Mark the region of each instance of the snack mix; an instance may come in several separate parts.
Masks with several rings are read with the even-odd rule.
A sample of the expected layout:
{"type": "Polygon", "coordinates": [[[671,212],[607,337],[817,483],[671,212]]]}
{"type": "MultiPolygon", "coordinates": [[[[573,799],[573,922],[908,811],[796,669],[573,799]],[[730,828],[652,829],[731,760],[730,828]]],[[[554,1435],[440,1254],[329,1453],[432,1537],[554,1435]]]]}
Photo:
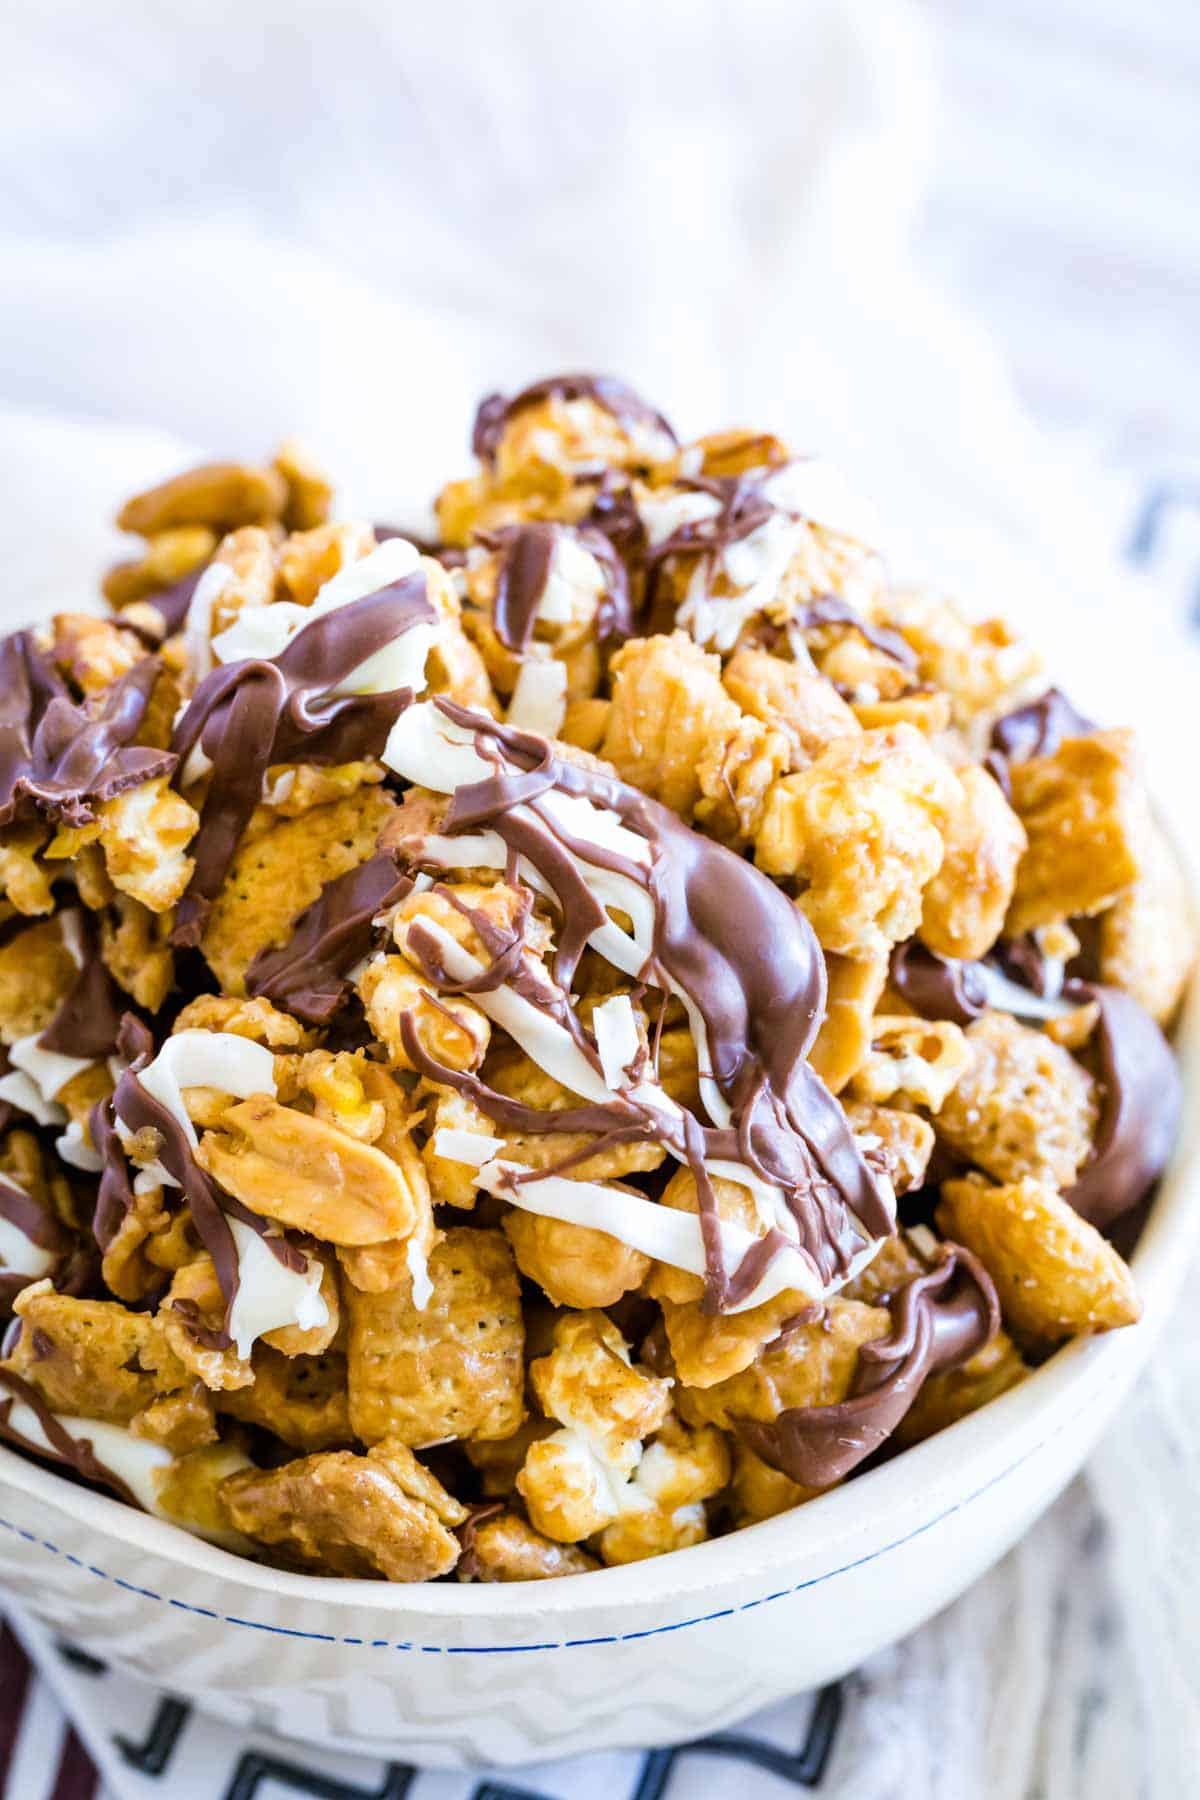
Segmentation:
{"type": "Polygon", "coordinates": [[[941,596],[890,587],[870,516],[826,466],[767,434],[728,430],[681,446],[666,419],[616,380],[570,375],[484,400],[474,426],[475,473],[441,490],[434,543],[333,513],[330,482],[294,442],[263,467],[210,464],[129,500],[118,519],[140,546],[104,578],[108,617],[71,611],[4,639],[0,726],[0,1302],[5,1308],[0,1425],[22,1450],[222,1546],[301,1572],[402,1581],[543,1579],[656,1556],[794,1508],[1004,1394],[1068,1338],[1135,1323],[1140,1302],[1125,1260],[1176,1132],[1179,1085],[1167,1040],[1194,950],[1184,881],[1148,805],[1131,733],[1083,719],[1001,620],[972,623],[941,596]]]}

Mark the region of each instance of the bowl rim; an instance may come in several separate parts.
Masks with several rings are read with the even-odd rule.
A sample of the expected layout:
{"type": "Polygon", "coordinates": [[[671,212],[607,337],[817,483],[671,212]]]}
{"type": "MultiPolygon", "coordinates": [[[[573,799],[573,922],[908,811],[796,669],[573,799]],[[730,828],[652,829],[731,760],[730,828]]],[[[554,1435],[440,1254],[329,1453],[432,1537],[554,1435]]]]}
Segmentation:
{"type": "MultiPolygon", "coordinates": [[[[789,1512],[682,1550],[642,1562],[522,1584],[394,1583],[299,1574],[259,1564],[203,1541],[179,1527],[64,1480],[52,1470],[0,1444],[0,1485],[57,1508],[78,1524],[189,1571],[281,1602],[289,1599],[338,1611],[392,1614],[438,1626],[537,1620],[542,1630],[553,1620],[594,1611],[630,1611],[715,1589],[786,1574],[786,1586],[716,1613],[748,1609],[868,1561],[935,1527],[1038,1454],[1064,1426],[1130,1382],[1150,1355],[1188,1268],[1189,1253],[1200,1234],[1200,977],[1193,982],[1173,1039],[1184,1091],[1180,1139],[1131,1262],[1144,1306],[1137,1326],[1070,1341],[1020,1385],[885,1464],[789,1512]]],[[[655,1628],[666,1632],[705,1621],[689,1618],[655,1628]]]]}

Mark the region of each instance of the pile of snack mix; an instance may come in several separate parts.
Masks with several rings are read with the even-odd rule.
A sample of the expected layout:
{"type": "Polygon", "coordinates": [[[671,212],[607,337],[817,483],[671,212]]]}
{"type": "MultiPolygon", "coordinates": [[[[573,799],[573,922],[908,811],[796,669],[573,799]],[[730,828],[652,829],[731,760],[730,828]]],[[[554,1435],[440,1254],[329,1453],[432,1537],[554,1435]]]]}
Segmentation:
{"type": "Polygon", "coordinates": [[[110,617],[68,611],[0,643],[0,1302],[11,1317],[0,1363],[0,1427],[21,1448],[220,1545],[329,1576],[506,1581],[583,1572],[680,1548],[790,1509],[1004,1393],[1066,1338],[1135,1322],[1140,1303],[1124,1257],[1173,1144],[1179,1088],[1167,1039],[1194,952],[1184,882],[1147,802],[1131,734],[1084,720],[1001,620],[972,623],[942,596],[890,587],[869,514],[826,465],[761,432],[726,431],[681,446],[667,421],[616,380],[572,375],[483,401],[474,426],[475,473],[441,490],[436,544],[332,513],[331,484],[293,442],[266,467],[210,464],[129,500],[118,521],[143,544],[104,578],[110,617]]]}

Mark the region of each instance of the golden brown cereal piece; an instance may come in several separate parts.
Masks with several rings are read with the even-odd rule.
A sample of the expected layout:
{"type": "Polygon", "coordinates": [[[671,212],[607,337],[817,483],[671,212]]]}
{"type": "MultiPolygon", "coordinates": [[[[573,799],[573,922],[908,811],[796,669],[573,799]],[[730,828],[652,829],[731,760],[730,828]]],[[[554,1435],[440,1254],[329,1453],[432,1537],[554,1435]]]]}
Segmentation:
{"type": "Polygon", "coordinates": [[[676,461],[690,467],[692,455],[699,449],[702,457],[701,470],[704,475],[721,477],[780,468],[791,459],[791,452],[783,440],[771,434],[739,428],[733,428],[701,436],[683,449],[676,461]]]}
{"type": "Polygon", "coordinates": [[[271,533],[259,526],[249,525],[232,532],[222,540],[212,561],[224,570],[223,583],[213,596],[209,621],[210,635],[217,636],[232,624],[243,608],[266,605],[275,598],[276,561],[274,540],[271,533]]]}
{"type": "Polygon", "coordinates": [[[651,1267],[650,1258],[601,1231],[512,1209],[502,1222],[521,1273],[538,1284],[555,1305],[580,1309],[608,1307],[642,1283],[651,1267]]]}
{"type": "Polygon", "coordinates": [[[311,1261],[316,1260],[322,1267],[320,1295],[325,1304],[327,1318],[324,1324],[304,1328],[294,1323],[262,1332],[262,1342],[288,1357],[319,1357],[332,1346],[340,1333],[340,1293],[337,1275],[337,1261],[333,1252],[324,1246],[308,1247],[306,1253],[311,1261]]]}
{"type": "Polygon", "coordinates": [[[388,794],[379,787],[361,787],[342,800],[310,810],[298,819],[281,819],[241,845],[212,910],[201,947],[226,994],[242,995],[246,967],[260,950],[279,947],[288,940],[296,917],[318,897],[325,883],[355,867],[373,854],[378,836],[395,808],[388,794]]]}
{"type": "Polygon", "coordinates": [[[234,1530],[222,1491],[224,1482],[232,1475],[246,1469],[249,1461],[242,1450],[234,1444],[217,1442],[195,1447],[181,1455],[156,1476],[158,1505],[179,1523],[243,1554],[252,1554],[255,1547],[234,1530]]]}
{"type": "Polygon", "coordinates": [[[916,653],[921,681],[950,693],[955,725],[975,730],[977,754],[984,753],[989,723],[1036,692],[1043,659],[1000,618],[969,621],[944,597],[918,590],[890,590],[882,622],[900,631],[916,653]]]}
{"type": "MultiPolygon", "coordinates": [[[[162,1286],[163,1266],[156,1254],[171,1232],[172,1217],[163,1206],[163,1188],[155,1187],[134,1194],[132,1207],[124,1214],[113,1239],[103,1253],[101,1271],[105,1284],[118,1299],[132,1304],[162,1286]]],[[[196,1246],[189,1243],[178,1265],[192,1260],[196,1253],[196,1246]]]]}
{"type": "Polygon", "coordinates": [[[315,1048],[298,1057],[283,1059],[284,1082],[277,1084],[277,1097],[289,1101],[306,1094],[311,1100],[316,1118],[365,1143],[374,1143],[384,1130],[386,1115],[383,1101],[368,1094],[366,1083],[368,1065],[363,1052],[335,1052],[315,1048]]]}
{"type": "MultiPolygon", "coordinates": [[[[470,1440],[464,1446],[467,1458],[480,1475],[482,1492],[486,1497],[512,1499],[516,1492],[516,1480],[531,1444],[553,1434],[557,1428],[555,1423],[537,1414],[529,1414],[513,1434],[501,1440],[470,1440]]],[[[527,1328],[527,1352],[532,1348],[527,1328]]],[[[539,1321],[527,1319],[527,1327],[539,1321]]]]}
{"type": "Polygon", "coordinates": [[[552,1350],[530,1364],[530,1381],[540,1405],[565,1428],[531,1443],[516,1483],[537,1529],[558,1542],[578,1542],[611,1523],[620,1510],[621,1496],[640,1458],[642,1440],[662,1426],[669,1411],[669,1383],[633,1366],[624,1338],[602,1312],[567,1313],[554,1327],[552,1350]]]}
{"type": "Polygon", "coordinates": [[[155,1400],[132,1420],[129,1428],[132,1434],[161,1444],[179,1456],[216,1441],[218,1437],[211,1395],[198,1379],[181,1391],[155,1400]]]}
{"type": "Polygon", "coordinates": [[[920,929],[921,939],[938,954],[963,959],[982,958],[1000,934],[1015,885],[1018,864],[1027,844],[1025,829],[991,776],[978,766],[969,765],[958,771],[963,800],[952,809],[944,834],[945,858],[925,891],[920,929]]]}
{"type": "MultiPolygon", "coordinates": [[[[175,1019],[172,1034],[188,1029],[225,1033],[249,1039],[275,1050],[290,1052],[304,1048],[312,1042],[315,1034],[264,998],[239,998],[217,995],[201,995],[184,1006],[175,1019]]],[[[289,1069],[298,1059],[290,1057],[280,1058],[280,1070],[289,1069]]]]}
{"type": "Polygon", "coordinates": [[[929,738],[938,739],[947,729],[952,719],[952,707],[949,695],[938,691],[920,690],[894,698],[869,700],[857,699],[852,704],[853,715],[864,730],[889,728],[901,723],[909,723],[929,738]]]}
{"type": "Polygon", "coordinates": [[[606,1565],[626,1564],[703,1541],[709,1534],[704,1502],[724,1488],[730,1477],[730,1457],[724,1435],[711,1426],[692,1431],[670,1418],[645,1450],[618,1518],[602,1532],[598,1548],[606,1565]]]}
{"type": "Polygon", "coordinates": [[[866,1144],[873,1157],[880,1158],[897,1194],[904,1194],[922,1185],[935,1141],[935,1133],[931,1124],[917,1114],[867,1102],[851,1100],[845,1104],[846,1117],[860,1144],[866,1144]]]}
{"type": "Polygon", "coordinates": [[[938,1112],[935,1130],[953,1151],[1001,1181],[1013,1181],[1027,1175],[1061,1189],[1070,1184],[1089,1153],[1098,1113],[1095,1082],[1068,1052],[1041,1033],[1002,1013],[989,1013],[966,1028],[971,1061],[938,1112]]]}
{"type": "Polygon", "coordinates": [[[456,996],[441,1002],[432,984],[402,955],[375,956],[358,978],[357,987],[372,1031],[386,1049],[394,1068],[413,1069],[402,1039],[402,1022],[410,1017],[421,1045],[440,1065],[457,1070],[471,1070],[479,1066],[490,1040],[489,1020],[469,998],[456,996]]]}
{"type": "Polygon", "coordinates": [[[607,699],[589,697],[569,702],[560,734],[562,742],[591,753],[599,754],[608,726],[611,704],[607,699]]]}
{"type": "Polygon", "coordinates": [[[910,1410],[897,1426],[893,1440],[900,1447],[922,1441],[976,1410],[1018,1384],[1029,1372],[1019,1352],[1006,1332],[1000,1329],[994,1338],[959,1368],[933,1375],[924,1382],[910,1410]]]}
{"type": "Polygon", "coordinates": [[[33,821],[5,826],[0,844],[0,893],[18,913],[29,916],[50,913],[54,904],[51,882],[52,871],[47,870],[39,859],[51,836],[50,828],[33,821]]]}
{"type": "Polygon", "coordinates": [[[544,479],[599,465],[638,470],[675,459],[676,446],[667,435],[647,421],[637,420],[627,425],[596,401],[586,396],[568,401],[556,395],[519,409],[507,420],[495,449],[494,471],[501,483],[520,475],[544,479]]]}
{"type": "Polygon", "coordinates": [[[13,1312],[23,1321],[20,1334],[4,1364],[33,1385],[51,1411],[126,1425],[160,1395],[186,1385],[188,1373],[169,1352],[160,1322],[149,1315],[131,1312],[114,1302],[82,1300],[54,1293],[48,1280],[27,1287],[13,1302],[13,1312]]]}
{"type": "Polygon", "coordinates": [[[256,469],[233,463],[215,463],[193,468],[127,500],[116,518],[119,529],[148,537],[182,526],[206,525],[223,534],[241,526],[280,518],[288,499],[285,478],[274,469],[256,469]]]}
{"type": "Polygon", "coordinates": [[[702,650],[683,632],[627,642],[611,660],[612,703],[601,753],[625,780],[662,802],[687,819],[700,794],[699,765],[716,740],[723,740],[738,727],[739,708],[721,686],[719,658],[702,650]]]}
{"type": "Polygon", "coordinates": [[[245,1387],[254,1380],[250,1360],[240,1358],[234,1345],[216,1349],[205,1337],[223,1330],[227,1307],[210,1254],[203,1252],[175,1273],[167,1296],[157,1314],[167,1342],[178,1362],[213,1392],[245,1387]]]}
{"type": "Polygon", "coordinates": [[[534,1530],[519,1514],[506,1511],[482,1520],[473,1530],[469,1553],[459,1562],[458,1579],[498,1582],[544,1579],[590,1571],[600,1566],[594,1558],[575,1546],[555,1543],[534,1530]]]}
{"type": "Polygon", "coordinates": [[[414,1190],[408,1174],[374,1146],[364,1144],[325,1123],[279,1103],[270,1095],[256,1095],[225,1110],[218,1129],[204,1133],[196,1159],[227,1191],[259,1214],[315,1235],[334,1245],[370,1244],[410,1234],[421,1212],[422,1196],[414,1190]]]}
{"type": "Polygon", "coordinates": [[[724,688],[742,711],[774,727],[788,739],[792,768],[800,768],[817,757],[828,742],[839,737],[859,735],[861,727],[853,712],[831,682],[796,663],[787,662],[763,650],[745,647],[738,649],[722,674],[724,688]]]}
{"type": "Polygon", "coordinates": [[[357,761],[328,767],[304,764],[277,764],[269,768],[264,806],[275,816],[281,818],[296,818],[319,806],[324,806],[355,793],[361,786],[378,784],[384,779],[385,771],[380,763],[370,760],[357,761]]]}
{"type": "Polygon", "coordinates": [[[892,1324],[886,1309],[836,1297],[829,1302],[823,1319],[796,1326],[761,1351],[755,1362],[740,1373],[710,1388],[681,1388],[677,1397],[678,1411],[689,1424],[714,1423],[729,1429],[738,1417],[769,1423],[791,1407],[833,1404],[845,1399],[856,1371],[860,1345],[888,1336],[892,1324]]]}
{"type": "Polygon", "coordinates": [[[790,766],[791,754],[786,736],[756,718],[743,717],[728,735],[715,737],[696,768],[702,793],[694,808],[697,825],[721,841],[741,848],[753,841],[761,825],[767,796],[777,778],[790,766]]]}
{"type": "Polygon", "coordinates": [[[927,1271],[927,1266],[907,1234],[898,1232],[883,1240],[875,1256],[840,1290],[842,1299],[859,1301],[872,1306],[884,1306],[909,1282],[927,1271]]]}
{"type": "Polygon", "coordinates": [[[127,894],[114,895],[112,906],[100,919],[101,955],[113,978],[139,1005],[155,1013],[165,1001],[174,983],[174,959],[168,940],[175,919],[171,911],[156,914],[127,894]]]}
{"type": "Polygon", "coordinates": [[[922,890],[942,864],[942,831],[961,790],[953,772],[915,728],[903,724],[892,729],[833,740],[810,768],[779,780],[769,796],[754,858],[769,875],[798,877],[807,884],[798,899],[825,948],[853,956],[869,955],[912,934],[920,920],[922,890]]]}
{"type": "Polygon", "coordinates": [[[628,1348],[616,1327],[599,1310],[562,1315],[553,1328],[553,1350],[530,1364],[529,1375],[533,1392],[547,1415],[580,1432],[597,1445],[611,1463],[633,1467],[638,1443],[663,1425],[669,1403],[669,1384],[631,1364],[628,1348]]]}
{"type": "MultiPolygon", "coordinates": [[[[159,914],[178,901],[190,878],[193,864],[185,852],[199,825],[198,815],[188,802],[170,788],[170,776],[162,776],[125,791],[97,807],[98,838],[104,852],[107,872],[115,887],[159,914]]],[[[67,832],[60,832],[46,853],[50,858],[74,854],[67,832]]]]}
{"type": "Polygon", "coordinates": [[[752,1451],[734,1439],[733,1444],[733,1471],[729,1495],[733,1525],[737,1529],[775,1516],[817,1496],[822,1490],[804,1487],[764,1462],[752,1451]]]}
{"type": "Polygon", "coordinates": [[[222,1392],[216,1402],[221,1413],[271,1432],[289,1447],[305,1453],[349,1445],[353,1438],[349,1415],[346,1358],[337,1354],[288,1357],[262,1343],[256,1344],[252,1357],[254,1380],[246,1387],[222,1392]]]}
{"type": "Polygon", "coordinates": [[[826,951],[826,972],[829,978],[829,995],[824,1016],[808,1059],[830,1093],[840,1094],[871,1048],[874,1013],[887,982],[887,953],[877,949],[873,956],[838,956],[837,950],[826,951]]]}
{"type": "Polygon", "coordinates": [[[210,557],[217,543],[217,533],[205,525],[186,525],[163,530],[150,536],[140,557],[124,561],[110,567],[104,576],[101,585],[104,596],[114,608],[123,609],[154,595],[187,575],[210,557]]]}
{"type": "Polygon", "coordinates": [[[457,592],[442,566],[431,558],[423,557],[418,566],[425,577],[427,597],[438,615],[438,634],[426,661],[428,692],[432,695],[444,695],[463,705],[497,715],[499,710],[487,669],[479,650],[464,633],[461,617],[461,605],[457,592]]]}
{"type": "Polygon", "coordinates": [[[434,1579],[449,1572],[458,1560],[460,1545],[448,1527],[462,1523],[467,1513],[401,1443],[381,1443],[360,1456],[348,1451],[320,1453],[287,1464],[273,1471],[247,1470],[227,1478],[219,1490],[235,1526],[257,1542],[281,1550],[290,1562],[322,1573],[407,1582],[434,1579]]]}
{"type": "Polygon", "coordinates": [[[282,518],[288,532],[308,531],[323,524],[328,517],[334,497],[334,485],[305,444],[295,437],[289,437],[280,444],[273,459],[273,467],[283,478],[288,492],[282,518]]]}
{"type": "Polygon", "coordinates": [[[310,605],[323,585],[344,568],[366,556],[375,546],[374,531],[368,523],[357,521],[337,521],[294,533],[285,542],[279,554],[279,578],[287,596],[302,606],[310,605]]]}
{"type": "Polygon", "coordinates": [[[1051,1187],[1038,1180],[1024,1178],[997,1187],[975,1178],[946,1182],[936,1221],[946,1236],[974,1251],[994,1280],[1004,1316],[1014,1330],[1050,1343],[1085,1332],[1132,1324],[1142,1312],[1131,1272],[1113,1247],[1051,1187]]]}
{"type": "Polygon", "coordinates": [[[77,977],[76,966],[64,942],[58,919],[49,919],[30,926],[0,948],[0,1037],[9,1044],[31,1033],[40,1032],[48,1025],[77,977]]]}
{"type": "Polygon", "coordinates": [[[680,1303],[664,1298],[661,1303],[665,1329],[674,1367],[680,1381],[687,1387],[707,1388],[738,1374],[752,1363],[763,1346],[777,1337],[786,1321],[809,1309],[809,1296],[797,1290],[786,1290],[760,1305],[734,1314],[705,1314],[699,1301],[680,1303]]]}
{"type": "Polygon", "coordinates": [[[878,1104],[919,1105],[936,1114],[973,1059],[962,1029],[949,1021],[926,1021],[912,1016],[877,1014],[872,1023],[870,1051],[848,1084],[853,1097],[878,1104]]]}
{"type": "Polygon", "coordinates": [[[478,1196],[476,1170],[472,1165],[439,1155],[436,1148],[437,1132],[442,1129],[465,1131],[481,1136],[495,1137],[491,1121],[473,1101],[452,1089],[430,1082],[422,1085],[419,1093],[427,1098],[426,1117],[427,1138],[422,1154],[434,1203],[469,1210],[475,1207],[478,1196]]]}
{"type": "Polygon", "coordinates": [[[369,1444],[389,1436],[420,1447],[453,1438],[507,1438],[523,1420],[523,1326],[518,1278],[508,1245],[500,1231],[453,1228],[431,1252],[427,1271],[433,1290],[422,1310],[415,1305],[411,1283],[378,1295],[347,1289],[350,1412],[355,1434],[369,1444]]]}
{"type": "Polygon", "coordinates": [[[55,616],[52,622],[54,637],[53,656],[58,666],[88,695],[98,692],[129,671],[145,654],[135,634],[122,630],[113,622],[90,614],[63,613],[55,616]]]}
{"type": "Polygon", "coordinates": [[[1138,879],[1148,823],[1147,799],[1136,768],[1133,735],[1127,731],[1108,731],[1066,740],[1052,756],[1038,757],[1012,767],[1013,804],[1028,835],[1028,847],[1021,859],[1006,927],[1013,936],[1056,921],[1101,912],[1138,879]]]}
{"type": "Polygon", "coordinates": [[[663,1031],[659,1040],[658,1069],[659,1081],[665,1092],[680,1105],[698,1110],[700,1105],[698,1065],[695,1040],[687,1027],[669,1027],[663,1031]]]}
{"type": "Polygon", "coordinates": [[[1172,848],[1160,828],[1151,820],[1139,848],[1140,872],[1133,886],[1102,914],[1099,926],[1100,980],[1131,993],[1160,1024],[1168,1025],[1175,1015],[1196,955],[1196,925],[1182,870],[1172,848]]]}

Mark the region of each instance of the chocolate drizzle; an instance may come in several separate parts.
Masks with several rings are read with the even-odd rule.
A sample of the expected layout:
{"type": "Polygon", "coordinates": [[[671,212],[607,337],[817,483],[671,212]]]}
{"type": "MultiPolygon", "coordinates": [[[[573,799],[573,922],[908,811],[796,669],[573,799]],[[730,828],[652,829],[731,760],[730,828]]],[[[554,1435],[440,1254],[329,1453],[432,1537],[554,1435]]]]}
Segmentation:
{"type": "Polygon", "coordinates": [[[263,779],[272,763],[299,761],[321,765],[338,764],[378,755],[396,718],[413,697],[410,689],[360,695],[339,695],[335,691],[361,663],[419,623],[434,623],[437,615],[426,596],[424,576],[418,572],[359,600],[322,615],[303,627],[273,661],[250,659],[216,668],[202,681],[177,728],[173,743],[182,767],[197,744],[215,766],[193,849],[196,870],[179,907],[171,942],[189,947],[198,944],[209,912],[249,820],[261,798],[263,779]]]}
{"type": "Polygon", "coordinates": [[[916,653],[900,633],[865,621],[856,611],[837,595],[826,594],[815,597],[800,607],[789,622],[792,627],[803,631],[827,625],[844,625],[854,630],[870,644],[910,671],[917,669],[916,653]]]}
{"type": "MultiPolygon", "coordinates": [[[[716,1202],[704,1165],[715,1158],[741,1162],[785,1194],[800,1246],[825,1281],[845,1271],[868,1238],[891,1233],[894,1219],[856,1145],[841,1107],[806,1061],[826,1005],[825,965],[819,946],[803,914],[754,866],[688,828],[670,811],[614,777],[556,759],[547,743],[442,699],[434,704],[452,723],[473,732],[478,753],[494,767],[489,779],[457,788],[441,830],[450,835],[488,827],[536,867],[556,900],[563,921],[552,971],[558,1000],[540,990],[533,1003],[560,1020],[596,1067],[597,1054],[569,1002],[574,976],[588,938],[608,918],[567,853],[636,882],[654,903],[654,946],[637,979],[648,986],[685,993],[704,1022],[708,1067],[731,1116],[728,1126],[705,1126],[685,1111],[678,1121],[629,1094],[557,1112],[542,1111],[498,1095],[479,1077],[447,1071],[423,1050],[411,1019],[402,1023],[406,1053],[424,1071],[470,1095],[490,1117],[517,1131],[593,1131],[608,1142],[650,1137],[665,1142],[696,1178],[708,1260],[707,1305],[722,1310],[751,1288],[723,1268],[716,1202]],[[542,802],[553,791],[592,801],[647,842],[649,867],[592,842],[577,842],[542,802]]],[[[443,974],[418,929],[407,943],[435,984],[443,974]]],[[[420,867],[420,848],[398,845],[420,867]]]]}
{"type": "MultiPolygon", "coordinates": [[[[228,1341],[228,1316],[238,1290],[238,1250],[212,1183],[196,1161],[186,1134],[171,1111],[146,1091],[137,1077],[154,1056],[154,1044],[147,1027],[131,1014],[124,1015],[117,1048],[128,1065],[119,1080],[110,1104],[116,1117],[133,1134],[150,1127],[159,1138],[158,1160],[182,1191],[197,1232],[214,1265],[219,1286],[226,1303],[225,1336],[228,1341]]],[[[114,1206],[127,1204],[121,1194],[119,1178],[106,1191],[103,1177],[96,1226],[97,1240],[104,1246],[102,1234],[114,1206]],[[105,1219],[101,1221],[100,1208],[105,1208],[105,1219]]],[[[108,1176],[111,1147],[103,1131],[104,1177],[108,1176]]]]}
{"type": "Polygon", "coordinates": [[[115,681],[93,705],[75,702],[49,656],[38,647],[34,634],[26,630],[0,640],[0,825],[39,814],[72,827],[93,822],[95,804],[174,769],[175,757],[169,752],[135,743],[160,666],[157,657],[145,657],[115,681]]]}
{"type": "Polygon", "coordinates": [[[369,952],[374,936],[373,918],[411,890],[411,880],[399,874],[391,855],[382,852],[325,884],[319,897],[296,918],[289,940],[281,948],[261,951],[252,961],[246,973],[246,993],[265,998],[312,1024],[325,1024],[339,1008],[348,990],[348,972],[369,952]]]}
{"type": "Polygon", "coordinates": [[[989,1003],[979,963],[944,957],[932,951],[914,938],[894,947],[890,959],[889,980],[896,992],[924,1019],[950,1021],[964,1027],[985,1012],[989,1003]]]}
{"type": "Polygon", "coordinates": [[[1066,739],[1087,735],[1096,730],[1095,724],[1077,712],[1058,687],[1052,687],[1039,697],[1003,716],[993,725],[985,765],[1001,787],[1007,798],[1011,799],[1010,767],[1036,757],[1053,755],[1066,739]]]}
{"type": "Polygon", "coordinates": [[[623,382],[608,376],[579,373],[549,377],[530,385],[511,398],[496,392],[486,396],[478,407],[472,430],[471,445],[473,453],[484,463],[492,464],[507,424],[520,412],[549,399],[575,400],[590,399],[607,411],[627,430],[645,427],[664,433],[673,445],[678,441],[672,428],[666,419],[623,382]]]}
{"type": "Polygon", "coordinates": [[[541,522],[512,525],[480,535],[479,542],[499,555],[493,615],[494,628],[501,642],[516,655],[525,656],[532,642],[538,610],[550,579],[556,547],[564,535],[572,538],[599,563],[604,579],[604,589],[597,608],[596,627],[599,640],[627,636],[632,628],[627,571],[614,546],[600,530],[541,522]]]}
{"type": "Polygon", "coordinates": [[[926,1378],[960,1366],[990,1342],[1000,1327],[999,1303],[991,1278],[975,1256],[958,1244],[946,1243],[937,1267],[905,1283],[891,1303],[892,1327],[887,1337],[862,1345],[849,1399],[833,1405],[787,1408],[772,1423],[737,1419],[738,1436],[762,1459],[800,1485],[821,1490],[841,1481],[884,1443],[910,1409],[926,1378]]]}
{"type": "MultiPolygon", "coordinates": [[[[1137,1000],[1120,989],[1075,979],[1064,984],[1062,998],[1081,1007],[1094,1002],[1099,1013],[1095,1035],[1103,1102],[1092,1151],[1075,1184],[1063,1194],[1078,1213],[1105,1233],[1144,1199],[1165,1170],[1178,1130],[1182,1094],[1177,1065],[1163,1032],[1137,1000]]],[[[966,1024],[986,1010],[988,1000],[980,979],[984,964],[939,957],[913,939],[892,951],[890,982],[921,1017],[966,1024]],[[977,985],[983,1003],[974,1005],[977,985]]],[[[1007,976],[1039,997],[1049,990],[1045,959],[1031,936],[999,942],[991,955],[1007,976]]]]}
{"type": "Polygon", "coordinates": [[[85,1437],[73,1437],[46,1405],[36,1388],[10,1368],[0,1366],[0,1387],[8,1388],[10,1397],[0,1401],[0,1434],[22,1449],[64,1464],[84,1480],[105,1486],[128,1504],[142,1511],[140,1502],[121,1478],[95,1456],[92,1442],[85,1437]],[[35,1415],[50,1448],[27,1439],[10,1423],[15,1401],[23,1402],[35,1415]]]}
{"type": "Polygon", "coordinates": [[[36,1246],[58,1257],[68,1256],[73,1246],[72,1235],[48,1206],[8,1178],[0,1175],[0,1216],[13,1225],[36,1246]]]}
{"type": "Polygon", "coordinates": [[[1064,991],[1081,1005],[1093,1002],[1100,1008],[1096,1036],[1104,1098],[1091,1156],[1064,1196],[1079,1214],[1103,1232],[1139,1204],[1162,1175],[1175,1143],[1181,1111],[1181,1088],[1178,1069],[1166,1038],[1146,1010],[1131,996],[1115,988],[1071,980],[1064,991]]]}
{"type": "Polygon", "coordinates": [[[108,1056],[115,1048],[123,1011],[118,989],[100,954],[99,938],[93,915],[80,908],[77,921],[84,962],[74,983],[49,1024],[37,1040],[42,1049],[79,1058],[99,1059],[108,1056]]]}

